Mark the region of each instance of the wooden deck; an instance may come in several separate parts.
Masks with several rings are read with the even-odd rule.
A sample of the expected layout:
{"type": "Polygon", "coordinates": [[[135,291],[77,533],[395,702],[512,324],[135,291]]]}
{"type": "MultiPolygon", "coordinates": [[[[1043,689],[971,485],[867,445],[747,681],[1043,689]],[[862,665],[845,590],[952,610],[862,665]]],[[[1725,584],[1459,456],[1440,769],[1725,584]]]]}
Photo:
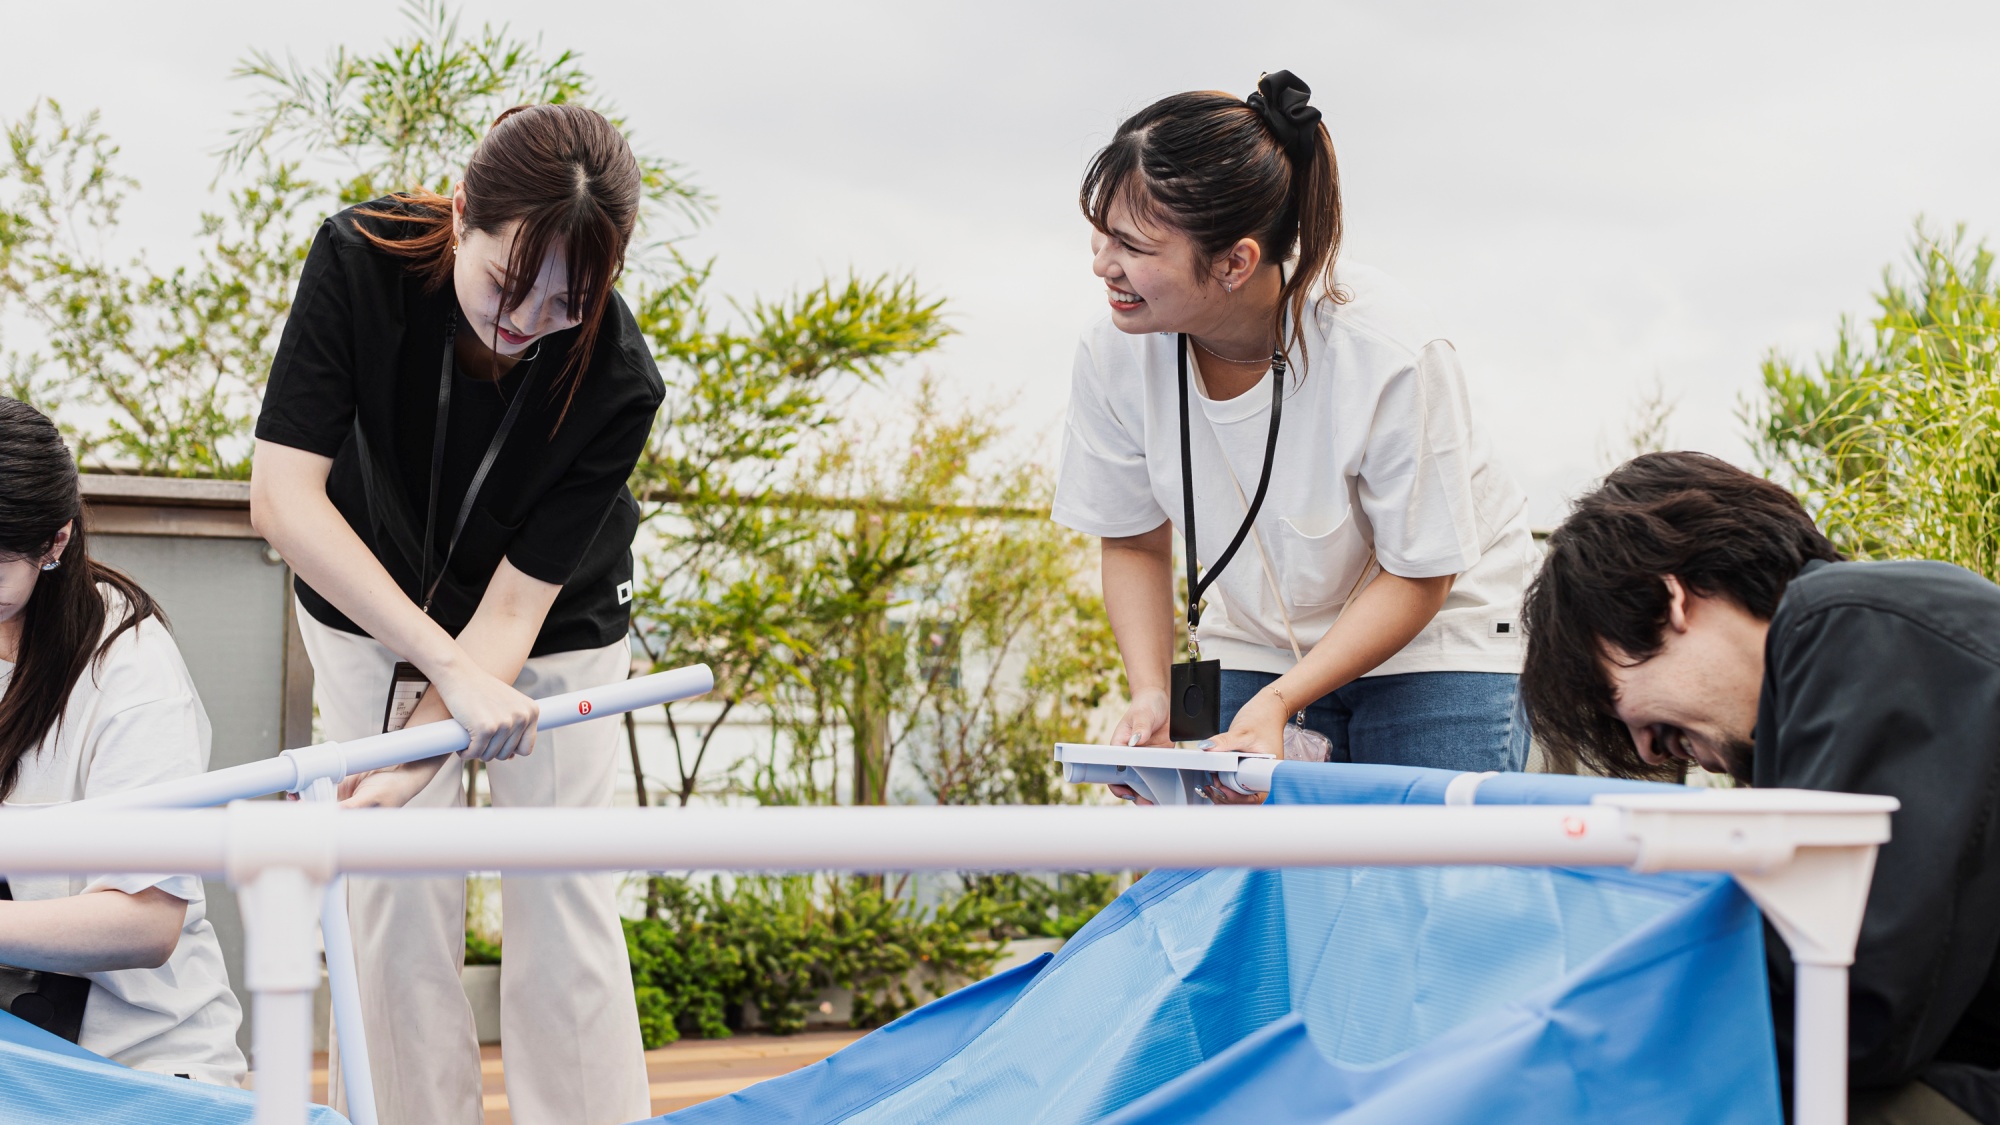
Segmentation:
{"type": "MultiPolygon", "coordinates": [[[[743,1035],[724,1040],[686,1040],[646,1053],[653,1114],[662,1114],[717,1097],[820,1060],[860,1037],[861,1032],[832,1031],[803,1033],[786,1037],[743,1035]]],[[[499,1046],[480,1049],[486,1125],[511,1125],[499,1046]]],[[[325,1055],[315,1058],[314,1099],[324,1103],[327,1074],[325,1055]]]]}

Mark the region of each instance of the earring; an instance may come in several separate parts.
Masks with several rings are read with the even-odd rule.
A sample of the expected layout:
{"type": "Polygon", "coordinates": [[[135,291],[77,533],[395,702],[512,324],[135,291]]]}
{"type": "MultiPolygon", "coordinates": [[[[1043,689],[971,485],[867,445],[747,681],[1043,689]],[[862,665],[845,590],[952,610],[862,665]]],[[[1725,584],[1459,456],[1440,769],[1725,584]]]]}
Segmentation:
{"type": "Polygon", "coordinates": [[[1233,293],[1234,283],[1226,280],[1223,285],[1226,293],[1233,293]]]}
{"type": "Polygon", "coordinates": [[[56,570],[60,565],[60,559],[53,559],[41,565],[40,569],[45,572],[56,570]]]}

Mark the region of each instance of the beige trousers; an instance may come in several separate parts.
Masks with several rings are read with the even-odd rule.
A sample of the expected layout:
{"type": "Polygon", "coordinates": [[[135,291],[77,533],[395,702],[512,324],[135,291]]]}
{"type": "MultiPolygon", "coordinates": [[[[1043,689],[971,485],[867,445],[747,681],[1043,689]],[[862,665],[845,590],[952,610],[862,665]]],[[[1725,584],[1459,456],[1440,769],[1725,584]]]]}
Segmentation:
{"type": "MultiPolygon", "coordinates": [[[[615,874],[502,878],[502,1044],[508,1105],[516,1125],[618,1125],[651,1116],[650,1098],[625,941],[615,903],[615,874]]],[[[480,1058],[471,1010],[458,980],[464,956],[466,893],[463,878],[350,878],[348,890],[370,1060],[382,1125],[478,1125],[484,1120],[480,1058]]],[[[496,806],[604,807],[612,803],[620,726],[603,720],[540,733],[532,755],[488,764],[490,790],[496,806]]],[[[342,741],[379,733],[395,655],[376,641],[320,625],[300,606],[299,622],[315,676],[315,700],[325,738],[342,741]]],[[[629,673],[629,651],[623,641],[605,648],[532,657],[514,682],[517,689],[537,698],[622,679],[629,673]]],[[[412,807],[458,806],[464,803],[463,766],[454,759],[411,803],[412,807]]],[[[331,1060],[331,1089],[339,1090],[338,1051],[331,1060]]]]}

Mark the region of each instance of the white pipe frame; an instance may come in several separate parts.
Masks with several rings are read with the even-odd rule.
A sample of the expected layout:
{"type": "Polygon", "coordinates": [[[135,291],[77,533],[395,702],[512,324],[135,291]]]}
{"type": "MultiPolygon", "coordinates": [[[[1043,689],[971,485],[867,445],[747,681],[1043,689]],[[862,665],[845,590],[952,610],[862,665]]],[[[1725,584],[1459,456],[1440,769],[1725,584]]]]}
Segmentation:
{"type": "MultiPolygon", "coordinates": [[[[320,778],[337,783],[349,776],[465,750],[470,739],[464,727],[451,719],[342,743],[331,742],[283,751],[279,756],[179,780],[61,805],[64,811],[128,808],[186,808],[207,807],[282,792],[303,794],[320,778]]],[[[713,675],[707,665],[694,665],[537,700],[539,732],[653,705],[681,700],[713,690],[713,675]]]]}
{"type": "MultiPolygon", "coordinates": [[[[1820,840],[1794,862],[1795,841],[1773,826],[1785,817],[1835,811],[1845,798],[1803,793],[1776,795],[1730,797],[1723,809],[1744,810],[1750,801],[1771,814],[1748,824],[1730,818],[1726,812],[1702,815],[1679,794],[1598,798],[1626,808],[1656,855],[1671,839],[1681,862],[1732,872],[1786,940],[1795,961],[1795,1121],[1832,1124],[1846,1121],[1847,969],[1851,965],[1879,844],[1887,839],[1887,815],[1897,806],[1892,798],[1863,798],[1880,804],[1881,838],[1820,840]],[[1763,856],[1746,868],[1745,856],[1763,856]],[[1706,858],[1696,862],[1689,848],[1706,858]]],[[[1053,755],[1071,784],[1123,784],[1155,804],[1170,806],[1208,805],[1217,786],[1242,794],[1269,793],[1277,762],[1269,755],[1174,748],[1057,743],[1053,755]]],[[[1459,773],[1442,794],[1445,807],[1474,806],[1478,787],[1494,773],[1459,773]]],[[[1637,870],[1661,870],[1655,859],[1642,854],[1632,865],[1637,870]]]]}
{"type": "Polygon", "coordinates": [[[1137,813],[1074,807],[344,810],[327,803],[238,802],[225,810],[82,812],[67,816],[0,816],[0,851],[10,872],[61,873],[161,869],[225,875],[243,891],[249,975],[257,1016],[259,1125],[301,1125],[310,1066],[311,916],[314,893],[337,875],[703,869],[759,871],[1063,870],[1156,867],[1502,864],[1731,872],[1787,938],[1800,961],[1796,1117],[1800,1125],[1838,1125],[1845,1121],[1845,1032],[1846,979],[1877,847],[1888,839],[1892,798],[1795,791],[1695,791],[1683,794],[1612,794],[1585,806],[1288,806],[1253,808],[1159,808],[1137,813]]]}
{"type": "MultiPolygon", "coordinates": [[[[454,753],[469,745],[468,731],[455,721],[446,720],[344,743],[326,743],[286,750],[273,758],[60,806],[61,813],[94,814],[118,810],[200,808],[289,792],[332,809],[339,782],[351,775],[454,753]]],[[[357,1125],[376,1125],[378,1118],[343,878],[331,869],[308,871],[308,886],[319,895],[321,932],[348,1111],[357,1125]]],[[[713,689],[713,676],[707,665],[696,665],[538,699],[538,732],[703,694],[713,689]]],[[[298,1005],[303,1004],[309,1053],[312,1000],[319,969],[246,956],[246,984],[253,992],[253,1058],[291,1057],[298,1005]]],[[[246,947],[259,944],[249,934],[252,899],[280,903],[262,910],[266,918],[291,909],[301,888],[291,879],[239,879],[233,870],[229,876],[245,899],[246,947]]],[[[296,1099],[288,1091],[259,1097],[258,1122],[305,1120],[278,1106],[304,1103],[310,1089],[303,1088],[296,1099]]],[[[260,1074],[259,1091],[268,1088],[260,1074]]]]}
{"type": "MultiPolygon", "coordinates": [[[[340,1062],[339,1073],[349,1118],[357,1125],[378,1125],[378,1105],[374,1091],[347,898],[345,877],[335,875],[326,882],[320,911],[321,927],[335,1040],[340,1062]]],[[[304,799],[333,805],[337,797],[337,782],[323,776],[313,781],[304,794],[304,799]]],[[[334,1100],[330,1081],[329,1100],[334,1100]]]]}

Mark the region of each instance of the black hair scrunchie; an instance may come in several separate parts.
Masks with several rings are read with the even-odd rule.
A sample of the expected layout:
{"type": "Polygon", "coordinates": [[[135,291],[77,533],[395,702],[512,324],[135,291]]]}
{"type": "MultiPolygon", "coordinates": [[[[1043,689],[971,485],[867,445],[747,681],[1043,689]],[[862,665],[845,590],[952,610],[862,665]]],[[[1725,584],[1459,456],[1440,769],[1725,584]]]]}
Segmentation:
{"type": "Polygon", "coordinates": [[[1309,104],[1310,87],[1287,69],[1263,74],[1258,83],[1258,90],[1246,97],[1246,103],[1257,111],[1283,148],[1297,159],[1310,155],[1315,127],[1322,119],[1321,111],[1309,104]]]}

